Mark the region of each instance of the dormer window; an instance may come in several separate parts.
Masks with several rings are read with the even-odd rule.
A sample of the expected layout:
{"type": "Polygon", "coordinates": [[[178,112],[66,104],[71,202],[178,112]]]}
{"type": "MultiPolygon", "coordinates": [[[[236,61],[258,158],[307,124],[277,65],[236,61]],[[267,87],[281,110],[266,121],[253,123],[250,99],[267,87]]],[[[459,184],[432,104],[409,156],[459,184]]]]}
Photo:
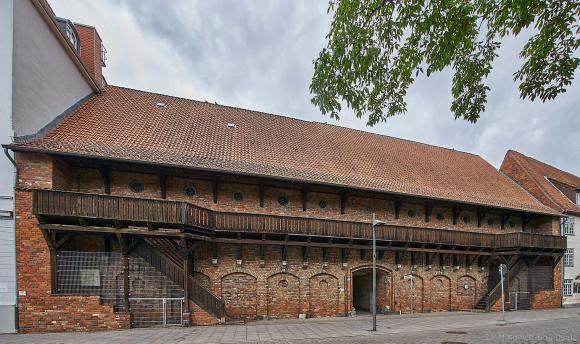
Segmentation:
{"type": "Polygon", "coordinates": [[[576,205],[579,205],[580,207],[580,191],[577,190],[576,193],[576,205]]]}
{"type": "Polygon", "coordinates": [[[71,25],[67,24],[65,27],[65,33],[70,42],[71,42],[77,51],[78,51],[78,41],[76,36],[73,30],[71,25]]]}

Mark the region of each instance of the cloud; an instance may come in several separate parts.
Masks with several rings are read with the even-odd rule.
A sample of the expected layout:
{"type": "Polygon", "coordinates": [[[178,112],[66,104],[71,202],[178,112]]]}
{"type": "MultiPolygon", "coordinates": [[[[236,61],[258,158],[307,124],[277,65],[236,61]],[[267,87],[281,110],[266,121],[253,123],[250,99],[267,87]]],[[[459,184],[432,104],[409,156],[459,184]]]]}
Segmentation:
{"type": "Polygon", "coordinates": [[[57,15],[97,27],[108,51],[108,65],[104,72],[108,83],[279,114],[313,121],[326,122],[475,153],[499,167],[507,149],[514,149],[573,173],[580,174],[580,80],[570,87],[567,93],[548,103],[522,101],[512,80],[512,75],[522,64],[517,55],[527,35],[505,42],[489,81],[491,88],[486,109],[477,125],[454,119],[449,109],[451,102],[451,71],[418,79],[407,94],[408,113],[371,128],[365,126],[366,121],[346,112],[338,123],[323,115],[310,103],[309,84],[313,69],[312,62],[324,45],[331,19],[327,12],[327,1],[297,1],[237,0],[215,1],[162,1],[107,0],[101,1],[50,0],[57,15]]]}

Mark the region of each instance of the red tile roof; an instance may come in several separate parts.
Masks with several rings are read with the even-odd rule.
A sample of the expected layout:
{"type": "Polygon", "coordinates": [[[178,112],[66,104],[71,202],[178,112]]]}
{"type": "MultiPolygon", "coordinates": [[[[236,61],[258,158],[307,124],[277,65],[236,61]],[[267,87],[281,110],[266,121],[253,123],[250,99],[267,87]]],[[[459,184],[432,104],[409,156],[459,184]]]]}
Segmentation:
{"type": "Polygon", "coordinates": [[[553,210],[543,205],[479,156],[463,152],[337,126],[300,120],[259,112],[107,85],[103,93],[94,96],[69,116],[45,137],[31,142],[12,145],[13,149],[39,150],[58,153],[177,166],[270,177],[430,198],[537,213],[554,214],[553,210]],[[166,103],[166,108],[155,106],[159,102],[166,103]],[[227,127],[230,122],[236,124],[235,128],[227,127]]]}
{"type": "Polygon", "coordinates": [[[573,202],[577,188],[580,188],[580,177],[564,171],[515,151],[511,150],[507,152],[500,170],[513,179],[525,188],[529,190],[532,194],[546,205],[562,213],[575,213],[580,214],[580,207],[573,202]],[[567,196],[562,192],[570,191],[571,195],[567,196]]]}

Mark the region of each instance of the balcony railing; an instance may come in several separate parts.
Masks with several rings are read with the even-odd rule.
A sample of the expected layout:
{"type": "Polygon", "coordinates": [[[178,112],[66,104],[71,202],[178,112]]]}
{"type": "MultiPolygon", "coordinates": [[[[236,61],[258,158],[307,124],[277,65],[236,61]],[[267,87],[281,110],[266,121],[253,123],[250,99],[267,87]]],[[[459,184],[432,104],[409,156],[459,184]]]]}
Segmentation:
{"type": "MultiPolygon", "coordinates": [[[[153,223],[160,226],[176,227],[181,225],[218,231],[315,236],[356,239],[371,239],[371,227],[369,223],[326,219],[260,214],[238,213],[214,211],[185,202],[154,199],[148,199],[109,195],[50,190],[33,190],[33,213],[38,216],[70,217],[139,223],[153,223]]],[[[527,233],[495,234],[386,225],[376,228],[377,240],[429,244],[488,248],[492,249],[525,247],[530,248],[562,250],[566,247],[566,237],[527,233]]]]}

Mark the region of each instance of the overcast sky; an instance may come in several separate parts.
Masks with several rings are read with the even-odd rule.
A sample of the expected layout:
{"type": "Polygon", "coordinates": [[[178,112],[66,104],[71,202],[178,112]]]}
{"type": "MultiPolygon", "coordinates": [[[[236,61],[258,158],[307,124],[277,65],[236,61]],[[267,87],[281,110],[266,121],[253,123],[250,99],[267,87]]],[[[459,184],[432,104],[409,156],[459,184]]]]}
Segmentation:
{"type": "Polygon", "coordinates": [[[345,113],[339,122],[322,115],[310,102],[309,85],[313,70],[312,62],[324,45],[330,22],[326,0],[278,1],[263,0],[193,1],[169,1],[105,0],[101,1],[49,0],[57,15],[96,27],[108,51],[104,74],[110,84],[256,110],[314,121],[330,123],[479,154],[498,168],[507,149],[514,149],[580,176],[580,72],[576,73],[577,82],[554,101],[545,104],[520,100],[517,85],[512,82],[512,75],[521,65],[518,55],[525,38],[513,39],[505,43],[489,80],[492,89],[488,97],[487,108],[476,125],[460,120],[455,120],[450,110],[451,98],[451,75],[449,71],[415,81],[407,96],[408,113],[370,128],[365,126],[366,121],[345,113]]]}

